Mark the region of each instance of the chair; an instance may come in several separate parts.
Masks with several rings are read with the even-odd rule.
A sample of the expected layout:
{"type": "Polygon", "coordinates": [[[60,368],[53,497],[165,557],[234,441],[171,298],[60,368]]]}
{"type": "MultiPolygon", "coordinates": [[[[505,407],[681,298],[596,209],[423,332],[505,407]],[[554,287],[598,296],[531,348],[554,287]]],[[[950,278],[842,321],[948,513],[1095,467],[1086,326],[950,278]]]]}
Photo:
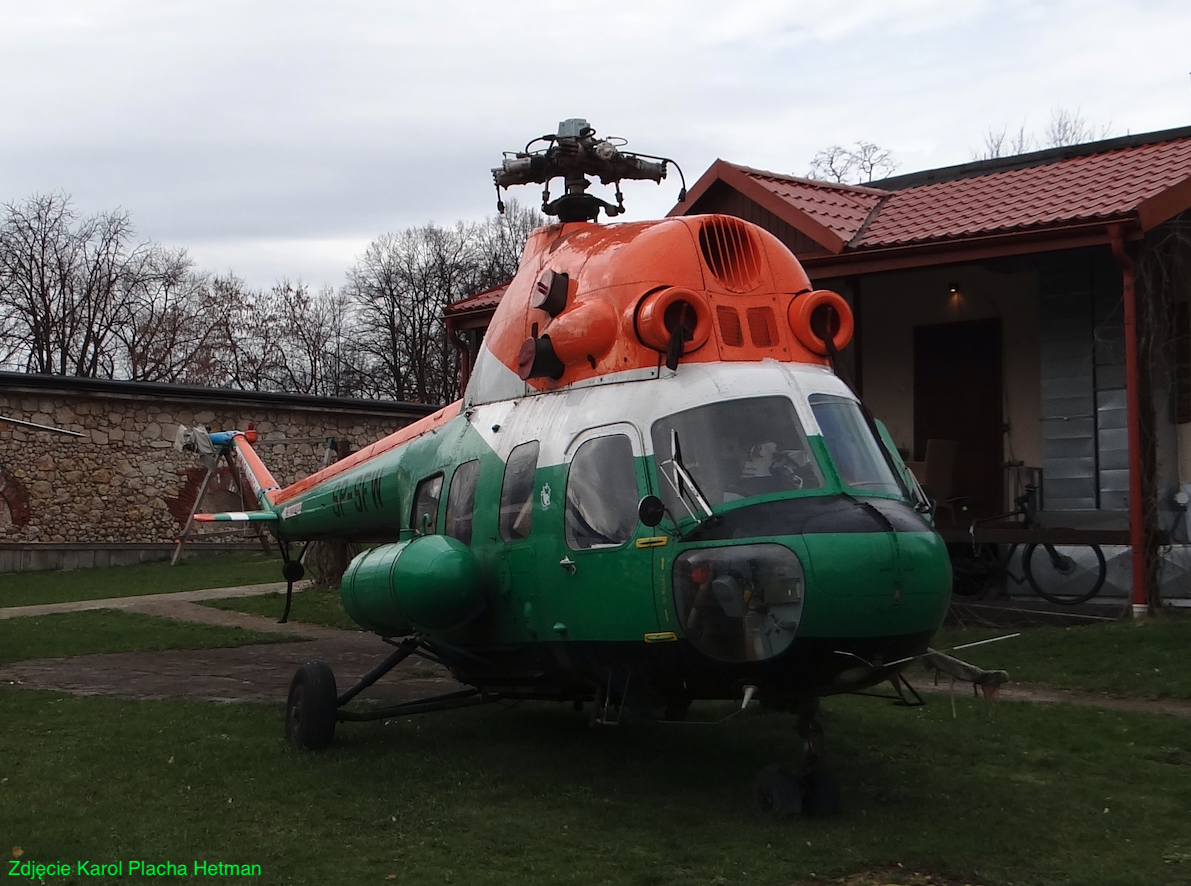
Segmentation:
{"type": "Polygon", "coordinates": [[[955,522],[955,499],[952,494],[954,467],[958,444],[956,440],[936,439],[927,439],[924,461],[908,462],[907,467],[912,471],[920,483],[936,503],[936,508],[946,508],[953,523],[955,522]]]}

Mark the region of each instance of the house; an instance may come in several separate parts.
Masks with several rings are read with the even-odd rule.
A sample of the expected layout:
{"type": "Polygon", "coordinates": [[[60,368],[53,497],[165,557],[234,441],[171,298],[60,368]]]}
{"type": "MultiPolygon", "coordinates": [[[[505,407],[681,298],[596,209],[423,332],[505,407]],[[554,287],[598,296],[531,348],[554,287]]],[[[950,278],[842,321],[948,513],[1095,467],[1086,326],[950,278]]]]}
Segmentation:
{"type": "MultiPolygon", "coordinates": [[[[1191,583],[1183,549],[1160,558],[1160,543],[1188,541],[1177,493],[1191,481],[1191,346],[1187,306],[1191,291],[1191,131],[1188,127],[924,171],[856,187],[767,172],[717,159],[669,215],[724,213],[752,221],[776,236],[798,257],[815,285],[842,293],[854,310],[857,331],[843,361],[871,412],[885,421],[904,456],[921,460],[930,438],[958,442],[952,486],[978,516],[1004,513],[1027,482],[1040,486],[1044,517],[1050,523],[1083,532],[1080,538],[1120,544],[1109,581],[1132,591],[1134,605],[1191,583]]],[[[962,538],[964,528],[943,526],[944,534],[962,538]]],[[[475,310],[469,311],[471,330],[483,328],[475,310]]]]}

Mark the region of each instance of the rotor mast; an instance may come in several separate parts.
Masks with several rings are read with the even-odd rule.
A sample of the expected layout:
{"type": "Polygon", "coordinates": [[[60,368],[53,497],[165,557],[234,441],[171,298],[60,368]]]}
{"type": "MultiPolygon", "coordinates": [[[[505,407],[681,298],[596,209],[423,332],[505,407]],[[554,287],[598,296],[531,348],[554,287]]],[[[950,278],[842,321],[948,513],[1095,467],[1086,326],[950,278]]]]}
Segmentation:
{"type": "MultiPolygon", "coordinates": [[[[671,159],[619,150],[625,142],[621,139],[596,137],[596,131],[584,118],[571,118],[560,122],[557,133],[540,137],[530,142],[522,152],[506,153],[501,165],[492,170],[498,196],[497,209],[504,212],[500,191],[511,186],[536,183],[545,185],[541,209],[544,214],[557,217],[560,222],[597,221],[601,208],[610,218],[622,214],[625,209],[619,185],[622,180],[650,180],[660,183],[666,176],[668,165],[673,164],[683,179],[681,170],[671,159]],[[602,184],[615,186],[617,203],[613,205],[587,192],[591,182],[589,177],[598,178],[602,184]],[[550,199],[549,182],[558,176],[564,179],[564,193],[554,200],[550,199]],[[545,148],[531,151],[530,147],[539,142],[547,143],[545,148]]],[[[679,196],[680,203],[686,197],[685,181],[679,196]]]]}

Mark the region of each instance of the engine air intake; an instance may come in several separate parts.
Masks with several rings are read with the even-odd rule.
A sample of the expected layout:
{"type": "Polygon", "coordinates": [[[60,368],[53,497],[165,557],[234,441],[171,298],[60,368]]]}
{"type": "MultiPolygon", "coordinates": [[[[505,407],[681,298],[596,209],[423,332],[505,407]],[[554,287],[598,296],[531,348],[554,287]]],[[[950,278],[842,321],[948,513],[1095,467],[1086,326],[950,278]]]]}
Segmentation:
{"type": "Polygon", "coordinates": [[[699,233],[699,244],[703,259],[713,275],[726,290],[733,292],[749,292],[758,285],[761,274],[760,248],[748,227],[740,220],[729,217],[714,217],[704,222],[699,233]]]}
{"type": "Polygon", "coordinates": [[[776,321],[772,309],[768,307],[754,307],[747,310],[746,315],[751,339],[754,346],[760,348],[768,348],[777,345],[778,337],[776,321]]]}
{"type": "Polygon", "coordinates": [[[744,343],[742,327],[738,313],[734,308],[720,305],[715,308],[722,340],[725,345],[733,347],[741,347],[744,343]]]}

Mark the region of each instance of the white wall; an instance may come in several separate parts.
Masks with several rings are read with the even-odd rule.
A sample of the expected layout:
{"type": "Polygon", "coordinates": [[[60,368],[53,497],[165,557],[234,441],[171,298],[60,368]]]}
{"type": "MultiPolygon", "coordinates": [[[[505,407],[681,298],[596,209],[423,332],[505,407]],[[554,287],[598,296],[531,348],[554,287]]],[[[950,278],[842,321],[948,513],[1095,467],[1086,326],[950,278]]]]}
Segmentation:
{"type": "Polygon", "coordinates": [[[998,273],[977,264],[866,276],[860,282],[861,363],[863,396],[872,413],[886,423],[898,447],[914,451],[913,332],[914,326],[1000,317],[1002,330],[1002,374],[1003,414],[1010,431],[1005,437],[1004,460],[1019,460],[1033,467],[1042,465],[1041,402],[1036,273],[1032,272],[998,273]],[[956,284],[959,296],[951,296],[951,284],[956,284]]]}

